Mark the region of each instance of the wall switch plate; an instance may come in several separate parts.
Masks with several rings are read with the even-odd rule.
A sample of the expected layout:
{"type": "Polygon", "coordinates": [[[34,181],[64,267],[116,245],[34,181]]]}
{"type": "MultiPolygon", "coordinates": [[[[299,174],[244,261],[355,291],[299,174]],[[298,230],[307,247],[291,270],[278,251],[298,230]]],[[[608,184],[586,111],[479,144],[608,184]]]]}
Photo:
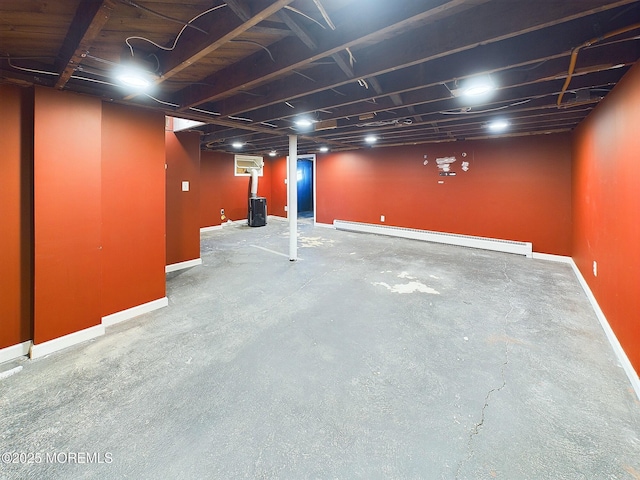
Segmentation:
{"type": "Polygon", "coordinates": [[[597,263],[594,259],[593,264],[593,273],[596,278],[598,274],[597,267],[597,263]]]}
{"type": "Polygon", "coordinates": [[[288,206],[284,206],[284,211],[287,212],[288,210],[288,206]]]}
{"type": "Polygon", "coordinates": [[[182,181],[182,191],[185,192],[189,191],[189,181],[182,181]]]}
{"type": "Polygon", "coordinates": [[[385,216],[383,215],[380,216],[380,221],[383,222],[385,222],[385,216]]]}

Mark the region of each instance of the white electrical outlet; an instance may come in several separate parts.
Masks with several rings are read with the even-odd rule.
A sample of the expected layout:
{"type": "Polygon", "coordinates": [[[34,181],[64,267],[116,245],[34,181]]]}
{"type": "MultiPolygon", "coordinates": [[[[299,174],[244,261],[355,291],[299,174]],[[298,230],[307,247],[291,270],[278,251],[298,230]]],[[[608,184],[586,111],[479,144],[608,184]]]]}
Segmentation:
{"type": "Polygon", "coordinates": [[[597,266],[597,263],[594,259],[593,264],[593,273],[596,278],[598,274],[597,266]]]}
{"type": "Polygon", "coordinates": [[[385,216],[383,215],[380,216],[380,221],[383,222],[385,222],[385,216]]]}

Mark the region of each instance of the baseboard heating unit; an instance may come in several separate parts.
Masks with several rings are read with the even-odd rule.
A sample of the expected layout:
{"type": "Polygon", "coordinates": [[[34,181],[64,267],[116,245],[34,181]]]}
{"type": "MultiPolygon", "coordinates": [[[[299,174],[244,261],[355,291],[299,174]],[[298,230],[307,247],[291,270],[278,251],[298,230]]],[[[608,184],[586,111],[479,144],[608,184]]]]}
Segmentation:
{"type": "Polygon", "coordinates": [[[464,235],[431,231],[400,227],[371,224],[339,220],[333,220],[334,227],[338,230],[365,233],[370,233],[437,243],[481,249],[523,255],[530,258],[533,257],[532,242],[524,242],[464,235]]]}

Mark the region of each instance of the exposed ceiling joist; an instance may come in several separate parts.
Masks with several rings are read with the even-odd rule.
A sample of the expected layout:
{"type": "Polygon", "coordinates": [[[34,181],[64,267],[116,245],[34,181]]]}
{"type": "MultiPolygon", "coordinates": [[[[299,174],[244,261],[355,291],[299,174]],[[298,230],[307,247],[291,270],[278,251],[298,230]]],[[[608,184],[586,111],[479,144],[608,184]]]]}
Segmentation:
{"type": "MultiPolygon", "coordinates": [[[[216,87],[203,87],[186,89],[181,96],[181,104],[183,109],[229,96],[241,90],[248,89],[288,73],[353,46],[373,39],[379,35],[391,35],[403,31],[408,25],[436,16],[443,16],[449,9],[454,10],[464,4],[464,0],[434,0],[432,8],[425,11],[423,6],[413,0],[398,0],[394,2],[385,2],[377,7],[385,11],[365,21],[351,23],[343,28],[328,32],[317,40],[319,48],[310,55],[306,46],[287,39],[282,40],[277,47],[278,52],[287,51],[286,55],[278,55],[273,63],[261,52],[227,68],[218,75],[206,79],[204,83],[218,81],[216,87]],[[256,64],[265,64],[258,76],[253,66],[256,64]]],[[[367,15],[359,5],[343,15],[354,18],[367,15]]]]}
{"type": "Polygon", "coordinates": [[[83,0],[77,10],[59,54],[55,67],[59,75],[55,85],[56,89],[63,89],[83,59],[89,51],[93,42],[109,19],[112,11],[117,6],[118,0],[83,0]]]}

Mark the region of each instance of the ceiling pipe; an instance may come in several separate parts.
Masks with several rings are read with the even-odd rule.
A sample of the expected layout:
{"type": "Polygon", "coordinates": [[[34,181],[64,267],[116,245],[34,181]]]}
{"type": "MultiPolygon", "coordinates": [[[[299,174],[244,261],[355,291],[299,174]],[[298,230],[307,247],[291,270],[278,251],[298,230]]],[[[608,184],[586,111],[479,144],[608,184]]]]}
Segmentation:
{"type": "Polygon", "coordinates": [[[571,81],[575,68],[579,51],[583,48],[588,47],[603,40],[629,32],[640,28],[640,22],[632,25],[618,29],[598,37],[596,37],[576,47],[572,50],[569,68],[567,77],[557,100],[557,107],[561,106],[563,97],[567,90],[571,81]]]}

